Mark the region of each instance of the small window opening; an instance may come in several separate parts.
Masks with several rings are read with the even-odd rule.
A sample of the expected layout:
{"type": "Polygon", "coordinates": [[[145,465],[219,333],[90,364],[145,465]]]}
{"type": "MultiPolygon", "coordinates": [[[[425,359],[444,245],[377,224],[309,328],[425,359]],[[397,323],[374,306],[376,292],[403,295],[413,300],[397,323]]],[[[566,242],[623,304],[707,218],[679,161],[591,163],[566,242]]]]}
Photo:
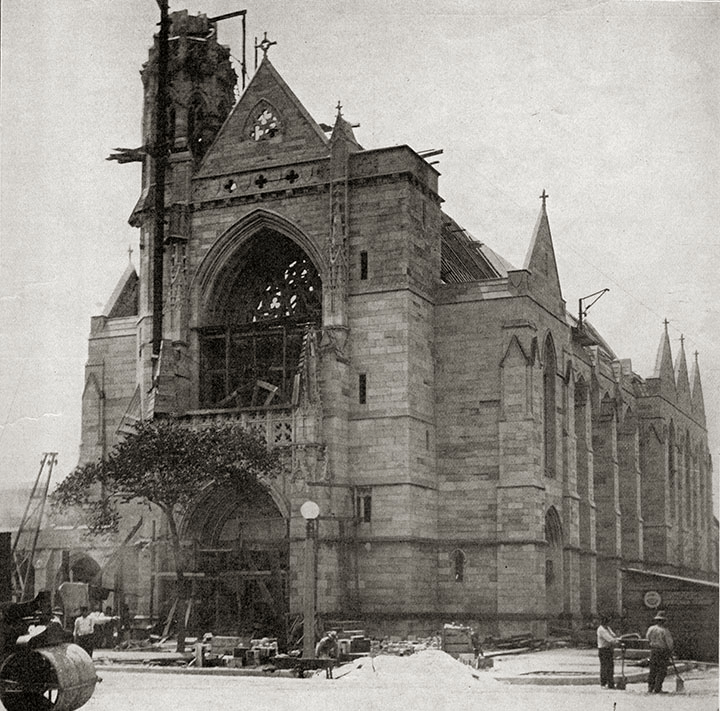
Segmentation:
{"type": "Polygon", "coordinates": [[[366,488],[362,489],[358,489],[356,493],[355,508],[355,515],[360,522],[367,523],[371,522],[372,518],[372,495],[370,490],[366,488]]]}
{"type": "Polygon", "coordinates": [[[552,585],[555,580],[554,568],[552,560],[548,559],[545,563],[545,573],[546,585],[552,585]]]}
{"type": "Polygon", "coordinates": [[[465,557],[465,553],[457,548],[452,554],[454,573],[454,582],[464,582],[465,557]]]}
{"type": "Polygon", "coordinates": [[[426,430],[425,437],[425,442],[426,450],[430,450],[430,435],[429,430],[426,430]]]}
{"type": "Polygon", "coordinates": [[[358,398],[359,404],[366,404],[367,400],[367,375],[364,373],[360,373],[358,380],[358,398]]]}
{"type": "Polygon", "coordinates": [[[362,251],[360,254],[360,280],[367,280],[368,276],[368,255],[367,251],[362,251]]]}

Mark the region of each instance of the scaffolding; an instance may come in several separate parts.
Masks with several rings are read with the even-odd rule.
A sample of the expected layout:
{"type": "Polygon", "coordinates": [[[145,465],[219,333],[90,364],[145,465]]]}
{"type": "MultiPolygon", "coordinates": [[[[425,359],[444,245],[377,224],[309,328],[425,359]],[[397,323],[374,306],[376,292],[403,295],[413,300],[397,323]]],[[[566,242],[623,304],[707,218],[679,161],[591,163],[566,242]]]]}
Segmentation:
{"type": "Polygon", "coordinates": [[[12,558],[14,563],[13,578],[13,596],[18,603],[33,598],[33,583],[34,561],[38,538],[41,528],[52,473],[57,461],[57,452],[43,453],[39,470],[37,475],[12,547],[12,558]]]}

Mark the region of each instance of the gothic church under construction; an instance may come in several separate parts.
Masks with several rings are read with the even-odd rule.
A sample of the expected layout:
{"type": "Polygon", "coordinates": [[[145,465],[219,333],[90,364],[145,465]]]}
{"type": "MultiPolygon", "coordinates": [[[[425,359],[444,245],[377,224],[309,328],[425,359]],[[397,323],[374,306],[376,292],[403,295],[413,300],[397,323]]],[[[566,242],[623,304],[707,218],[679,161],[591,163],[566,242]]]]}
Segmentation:
{"type": "MultiPolygon", "coordinates": [[[[544,198],[523,267],[516,268],[472,237],[442,210],[436,169],[411,147],[363,148],[339,110],[333,127],[318,126],[266,56],[237,101],[229,51],[217,42],[214,22],[203,15],[171,14],[169,70],[171,152],[167,172],[161,353],[153,361],[154,158],[142,158],[142,191],[129,219],[140,231],[139,271],[129,267],[103,313],[92,319],[83,398],[81,463],[102,457],[140,418],[173,417],[191,426],[227,420],[262,429],[270,446],[286,448],[291,466],[250,511],[231,491],[203,491],[183,519],[183,536],[196,603],[189,625],[200,631],[239,632],[260,620],[272,632],[302,612],[305,523],[299,509],[307,499],[318,503],[317,607],[323,619],[357,620],[367,629],[424,634],[451,620],[468,621],[490,635],[531,629],[537,635],[584,624],[600,610],[619,616],[623,611],[623,569],[633,569],[717,583],[717,523],[712,509],[711,468],[697,357],[689,369],[683,346],[673,359],[667,331],[661,334],[656,369],[643,378],[590,325],[569,315],[561,290],[544,198]]],[[[129,509],[116,540],[81,544],[66,531],[45,529],[36,585],[60,580],[62,554],[77,580],[102,570],[102,584],[128,599],[133,614],[158,617],[173,597],[172,566],[160,519],[129,509]],[[133,540],[115,553],[131,531],[133,540]]],[[[143,145],[153,146],[158,68],[158,39],[142,71],[145,98],[143,145]]]]}

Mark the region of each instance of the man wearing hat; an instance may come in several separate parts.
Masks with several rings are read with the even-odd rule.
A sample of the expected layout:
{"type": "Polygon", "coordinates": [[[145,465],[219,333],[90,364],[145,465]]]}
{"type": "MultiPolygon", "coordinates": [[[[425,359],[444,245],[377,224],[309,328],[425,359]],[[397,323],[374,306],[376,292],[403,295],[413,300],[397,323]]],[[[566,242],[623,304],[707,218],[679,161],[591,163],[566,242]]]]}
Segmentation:
{"type": "Polygon", "coordinates": [[[673,649],[673,640],[669,630],[665,627],[666,617],[662,612],[658,612],[653,619],[653,623],[648,629],[646,635],[650,648],[650,656],[648,682],[648,693],[663,693],[662,688],[668,665],[670,661],[673,649]]]}
{"type": "Polygon", "coordinates": [[[327,658],[336,659],[338,655],[338,647],[337,634],[333,629],[320,639],[316,646],[315,653],[316,658],[327,658]]]}

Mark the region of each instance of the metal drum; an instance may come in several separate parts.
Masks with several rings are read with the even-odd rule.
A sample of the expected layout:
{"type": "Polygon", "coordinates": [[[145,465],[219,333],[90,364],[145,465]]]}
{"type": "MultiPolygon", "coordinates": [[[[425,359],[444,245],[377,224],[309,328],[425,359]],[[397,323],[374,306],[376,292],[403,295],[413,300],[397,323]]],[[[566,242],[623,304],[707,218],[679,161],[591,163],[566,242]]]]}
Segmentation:
{"type": "Polygon", "coordinates": [[[32,650],[22,650],[8,656],[0,668],[0,698],[7,711],[40,711],[46,709],[57,711],[72,711],[81,707],[91,698],[98,678],[91,658],[82,648],[74,644],[61,644],[51,647],[44,647],[32,650]]]}

